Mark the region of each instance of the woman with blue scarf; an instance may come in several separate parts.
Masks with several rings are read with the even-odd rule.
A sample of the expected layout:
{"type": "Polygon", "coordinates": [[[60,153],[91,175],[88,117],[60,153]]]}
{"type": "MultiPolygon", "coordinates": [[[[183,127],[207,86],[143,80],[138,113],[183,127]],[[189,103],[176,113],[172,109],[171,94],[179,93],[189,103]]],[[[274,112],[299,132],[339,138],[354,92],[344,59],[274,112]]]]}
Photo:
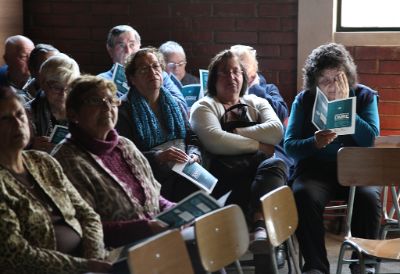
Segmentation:
{"type": "Polygon", "coordinates": [[[170,93],[162,87],[162,73],[164,62],[162,55],[154,48],[142,48],[128,59],[126,66],[126,74],[131,90],[121,98],[122,104],[119,110],[119,115],[116,128],[120,135],[124,136],[133,141],[150,162],[155,177],[162,185],[162,195],[171,201],[178,201],[197,189],[193,184],[171,170],[172,166],[176,163],[183,163],[187,161],[192,161],[200,162],[201,158],[197,137],[192,133],[184,110],[181,109],[170,93]]]}

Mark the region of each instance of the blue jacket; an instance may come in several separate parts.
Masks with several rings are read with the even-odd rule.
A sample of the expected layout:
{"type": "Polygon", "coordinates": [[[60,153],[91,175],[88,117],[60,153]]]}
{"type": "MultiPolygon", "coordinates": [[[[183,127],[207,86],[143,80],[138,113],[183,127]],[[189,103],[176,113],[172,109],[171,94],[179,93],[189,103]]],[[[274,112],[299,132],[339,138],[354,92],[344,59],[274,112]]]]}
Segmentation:
{"type": "Polygon", "coordinates": [[[379,118],[377,102],[377,92],[364,85],[358,84],[355,90],[350,90],[350,96],[356,96],[357,107],[356,108],[355,133],[351,135],[343,135],[339,136],[331,143],[322,149],[317,149],[315,145],[314,134],[317,130],[311,121],[312,110],[315,98],[315,90],[311,91],[309,90],[303,91],[297,95],[293,103],[284,141],[284,146],[286,153],[296,161],[295,173],[299,173],[299,169],[308,168],[306,167],[315,168],[329,164],[336,167],[337,152],[341,147],[350,146],[360,146],[365,147],[372,146],[374,141],[375,137],[379,135],[379,118]]]}

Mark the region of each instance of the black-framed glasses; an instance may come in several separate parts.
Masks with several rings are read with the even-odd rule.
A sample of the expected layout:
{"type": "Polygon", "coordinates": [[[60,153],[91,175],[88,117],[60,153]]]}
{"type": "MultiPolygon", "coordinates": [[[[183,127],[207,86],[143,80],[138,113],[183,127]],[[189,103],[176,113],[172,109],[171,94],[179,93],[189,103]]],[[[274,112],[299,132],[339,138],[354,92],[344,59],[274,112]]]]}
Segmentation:
{"type": "Polygon", "coordinates": [[[121,103],[120,99],[112,97],[102,97],[104,98],[98,97],[91,97],[84,99],[83,102],[84,105],[93,106],[101,106],[105,104],[109,105],[110,106],[119,106],[121,103]]]}
{"type": "Polygon", "coordinates": [[[152,64],[151,65],[138,67],[136,70],[139,74],[143,75],[147,74],[151,71],[161,71],[162,69],[160,63],[157,62],[152,64]]]}
{"type": "Polygon", "coordinates": [[[230,77],[232,74],[236,77],[240,77],[239,76],[243,75],[243,70],[239,69],[233,69],[231,70],[222,70],[217,72],[217,75],[223,77],[230,77]]]}

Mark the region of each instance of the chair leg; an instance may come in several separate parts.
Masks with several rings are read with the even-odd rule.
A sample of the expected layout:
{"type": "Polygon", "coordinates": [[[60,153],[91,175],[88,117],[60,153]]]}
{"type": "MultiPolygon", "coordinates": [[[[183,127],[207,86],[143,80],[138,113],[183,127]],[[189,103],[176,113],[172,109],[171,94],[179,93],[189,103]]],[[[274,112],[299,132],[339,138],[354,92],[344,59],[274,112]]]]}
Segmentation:
{"type": "Polygon", "coordinates": [[[243,274],[243,271],[239,260],[236,260],[235,263],[237,269],[239,274],[243,274]]]}
{"type": "MultiPolygon", "coordinates": [[[[289,256],[291,259],[293,265],[294,271],[297,274],[301,274],[300,266],[298,261],[297,260],[297,255],[291,238],[288,238],[287,243],[288,250],[289,256]]],[[[288,263],[290,266],[290,263],[288,259],[288,263]]]]}
{"type": "Polygon", "coordinates": [[[336,274],[341,274],[342,272],[344,256],[345,250],[346,252],[346,248],[345,244],[342,244],[340,250],[338,258],[337,269],[336,274]]]}

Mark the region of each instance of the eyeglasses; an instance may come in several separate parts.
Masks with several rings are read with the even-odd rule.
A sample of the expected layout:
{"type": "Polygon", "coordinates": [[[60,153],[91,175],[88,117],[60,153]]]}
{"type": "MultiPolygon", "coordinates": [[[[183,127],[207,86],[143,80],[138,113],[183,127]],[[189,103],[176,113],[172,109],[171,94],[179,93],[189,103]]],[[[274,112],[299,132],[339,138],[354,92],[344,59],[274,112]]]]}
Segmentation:
{"type": "Polygon", "coordinates": [[[119,106],[121,103],[121,102],[118,98],[108,97],[101,98],[99,97],[90,97],[83,100],[83,104],[90,106],[101,106],[105,104],[106,104],[113,107],[115,106],[119,106]]]}
{"type": "Polygon", "coordinates": [[[182,67],[188,63],[186,61],[182,61],[178,63],[171,62],[167,63],[168,68],[175,69],[181,67],[182,67]]]}
{"type": "Polygon", "coordinates": [[[136,71],[140,74],[144,75],[149,73],[150,71],[154,71],[156,72],[161,71],[161,67],[160,63],[157,62],[147,66],[142,66],[136,69],[136,71]]]}
{"type": "Polygon", "coordinates": [[[136,42],[132,42],[126,43],[122,42],[118,42],[117,44],[116,42],[116,46],[117,46],[122,49],[124,49],[128,47],[130,49],[134,49],[136,45],[136,42]]]}
{"type": "Polygon", "coordinates": [[[235,77],[239,77],[239,76],[243,75],[243,71],[239,69],[231,69],[233,70],[225,71],[218,71],[217,74],[222,77],[229,77],[233,74],[235,77]]]}
{"type": "Polygon", "coordinates": [[[61,85],[56,83],[49,83],[47,84],[49,88],[56,92],[61,93],[66,91],[68,87],[66,86],[61,85]]]}

